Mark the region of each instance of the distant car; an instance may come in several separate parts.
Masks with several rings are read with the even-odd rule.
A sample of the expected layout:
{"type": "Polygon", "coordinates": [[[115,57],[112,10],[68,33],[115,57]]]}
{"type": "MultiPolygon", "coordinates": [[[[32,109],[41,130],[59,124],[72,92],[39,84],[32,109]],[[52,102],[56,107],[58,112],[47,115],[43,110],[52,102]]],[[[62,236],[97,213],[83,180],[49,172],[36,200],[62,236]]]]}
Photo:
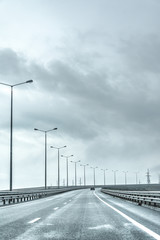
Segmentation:
{"type": "Polygon", "coordinates": [[[95,190],[95,188],[93,187],[91,187],[90,190],[95,190]]]}

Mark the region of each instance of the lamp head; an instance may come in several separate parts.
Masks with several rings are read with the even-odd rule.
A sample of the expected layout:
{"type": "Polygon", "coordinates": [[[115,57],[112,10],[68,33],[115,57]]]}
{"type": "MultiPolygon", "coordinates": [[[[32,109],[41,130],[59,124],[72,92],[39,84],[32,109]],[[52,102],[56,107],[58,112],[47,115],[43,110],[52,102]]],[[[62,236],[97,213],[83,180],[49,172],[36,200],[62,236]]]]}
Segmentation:
{"type": "Polygon", "coordinates": [[[32,83],[34,81],[32,80],[27,80],[26,83],[32,83]]]}

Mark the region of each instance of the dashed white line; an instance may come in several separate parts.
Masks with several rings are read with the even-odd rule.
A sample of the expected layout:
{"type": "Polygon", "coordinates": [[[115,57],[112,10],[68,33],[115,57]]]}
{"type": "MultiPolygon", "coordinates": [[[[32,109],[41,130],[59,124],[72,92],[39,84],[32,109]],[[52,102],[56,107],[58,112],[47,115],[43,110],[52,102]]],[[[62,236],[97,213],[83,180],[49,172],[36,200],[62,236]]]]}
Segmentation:
{"type": "Polygon", "coordinates": [[[133,219],[117,209],[109,204],[103,200],[94,192],[94,194],[99,200],[112,209],[116,212],[118,213],[133,224],[137,227],[145,232],[157,240],[160,240],[160,235],[157,234],[151,230],[139,223],[133,219]]]}
{"type": "Polygon", "coordinates": [[[66,205],[68,203],[66,202],[63,204],[66,205]]]}
{"type": "Polygon", "coordinates": [[[101,225],[94,227],[90,227],[87,229],[93,230],[97,230],[105,228],[108,229],[113,229],[113,226],[109,224],[104,224],[106,225],[101,225]]]}
{"type": "Polygon", "coordinates": [[[56,208],[53,209],[55,210],[60,209],[58,208],[60,207],[56,207],[56,208]]]}
{"type": "Polygon", "coordinates": [[[30,224],[34,223],[41,219],[42,218],[36,218],[28,222],[30,224]]]}

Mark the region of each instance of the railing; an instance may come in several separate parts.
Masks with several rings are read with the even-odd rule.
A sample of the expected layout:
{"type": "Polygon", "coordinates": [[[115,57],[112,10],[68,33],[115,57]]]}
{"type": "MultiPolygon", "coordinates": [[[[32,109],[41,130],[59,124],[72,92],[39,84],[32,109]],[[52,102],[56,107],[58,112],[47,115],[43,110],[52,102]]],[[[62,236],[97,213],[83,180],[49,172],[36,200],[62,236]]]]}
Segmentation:
{"type": "Polygon", "coordinates": [[[64,188],[48,190],[42,190],[30,192],[5,192],[0,194],[0,206],[5,205],[18,203],[23,202],[29,201],[45,197],[48,197],[53,195],[62,193],[74,190],[82,189],[79,187],[67,187],[69,188],[64,188]]]}
{"type": "Polygon", "coordinates": [[[115,190],[101,189],[102,192],[110,195],[116,197],[120,198],[134,202],[138,203],[138,205],[142,205],[142,204],[160,208],[160,191],[125,191],[115,190]]]}

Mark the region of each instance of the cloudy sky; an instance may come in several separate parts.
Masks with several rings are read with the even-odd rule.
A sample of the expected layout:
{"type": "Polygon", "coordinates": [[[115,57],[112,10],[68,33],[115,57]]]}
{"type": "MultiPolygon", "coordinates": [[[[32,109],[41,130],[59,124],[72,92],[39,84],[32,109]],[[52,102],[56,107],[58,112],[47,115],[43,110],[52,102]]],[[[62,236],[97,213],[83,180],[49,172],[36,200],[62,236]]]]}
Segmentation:
{"type": "MultiPolygon", "coordinates": [[[[96,184],[103,184],[103,175],[102,168],[107,168],[106,176],[108,184],[113,184],[113,170],[117,170],[117,184],[124,183],[124,171],[128,171],[127,178],[128,183],[135,183],[135,172],[139,172],[137,177],[141,183],[146,183],[146,170],[150,169],[152,183],[158,183],[158,176],[160,172],[160,32],[160,0],[39,0],[0,0],[0,82],[13,84],[33,79],[33,83],[15,87],[14,92],[13,173],[13,188],[18,187],[44,186],[44,133],[33,131],[34,127],[45,130],[57,127],[59,130],[48,133],[48,185],[57,185],[57,151],[49,146],[60,147],[67,144],[67,149],[61,149],[61,154],[67,155],[74,154],[73,161],[81,160],[83,164],[89,164],[86,170],[88,184],[93,184],[93,171],[90,166],[94,167],[99,166],[96,170],[96,184]]],[[[9,189],[9,157],[10,125],[10,88],[0,85],[0,189],[9,189]]],[[[61,158],[61,185],[66,179],[65,159],[61,158]]],[[[69,162],[69,182],[71,185],[74,178],[74,164],[69,162]]],[[[83,168],[77,165],[78,181],[81,177],[83,184],[83,168]]]]}

